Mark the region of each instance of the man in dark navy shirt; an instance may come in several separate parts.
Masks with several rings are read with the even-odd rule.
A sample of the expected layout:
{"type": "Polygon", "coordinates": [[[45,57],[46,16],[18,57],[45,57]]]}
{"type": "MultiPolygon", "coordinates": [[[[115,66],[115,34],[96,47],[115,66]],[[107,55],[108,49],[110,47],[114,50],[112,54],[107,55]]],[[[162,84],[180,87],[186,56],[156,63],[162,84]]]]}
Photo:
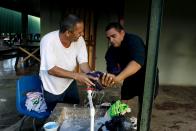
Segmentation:
{"type": "Polygon", "coordinates": [[[118,23],[109,23],[105,30],[106,32],[106,36],[110,43],[111,44],[106,53],[105,60],[106,58],[107,70],[107,74],[103,75],[102,80],[102,84],[106,86],[107,87],[111,87],[115,84],[119,83],[123,81],[123,84],[121,88],[121,99],[124,103],[128,103],[129,102],[127,101],[136,96],[138,96],[139,104],[139,116],[141,112],[141,106],[143,97],[143,93],[145,77],[145,68],[146,52],[144,43],[142,39],[138,36],[133,34],[129,34],[125,32],[123,27],[118,23]]]}
{"type": "Polygon", "coordinates": [[[121,90],[121,100],[122,100],[127,103],[127,101],[135,96],[143,96],[143,92],[145,76],[145,67],[144,65],[146,56],[145,55],[145,47],[143,42],[141,38],[135,35],[126,33],[123,28],[119,23],[110,23],[106,28],[106,36],[111,44],[106,53],[105,59],[106,59],[107,68],[107,72],[111,74],[104,75],[105,79],[103,77],[103,84],[107,86],[110,86],[116,83],[121,83],[119,82],[123,81],[123,84],[121,90]]]}
{"type": "MultiPolygon", "coordinates": [[[[128,103],[129,102],[127,101],[136,96],[138,96],[139,104],[138,118],[140,118],[141,113],[141,109],[143,97],[144,84],[145,78],[145,71],[146,51],[144,43],[142,39],[138,36],[133,34],[129,34],[125,32],[124,28],[119,24],[121,23],[112,22],[114,23],[109,23],[106,27],[105,32],[106,30],[106,36],[110,43],[111,44],[106,53],[105,58],[107,66],[107,74],[103,75],[102,80],[102,84],[106,86],[107,87],[111,87],[115,84],[123,82],[123,84],[121,88],[121,99],[124,103],[128,103]]],[[[158,68],[156,76],[157,75],[155,83],[155,87],[154,98],[157,94],[158,88],[158,68]]]]}

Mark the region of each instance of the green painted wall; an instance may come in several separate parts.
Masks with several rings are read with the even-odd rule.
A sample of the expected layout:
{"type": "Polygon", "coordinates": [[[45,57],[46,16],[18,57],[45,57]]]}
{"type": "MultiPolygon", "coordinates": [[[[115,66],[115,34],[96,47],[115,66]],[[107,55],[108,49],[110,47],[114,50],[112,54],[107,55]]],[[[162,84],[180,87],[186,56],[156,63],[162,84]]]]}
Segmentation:
{"type": "Polygon", "coordinates": [[[19,12],[4,8],[0,7],[0,32],[3,33],[7,33],[11,32],[15,33],[19,32],[20,33],[22,29],[21,20],[21,13],[19,12]]]}
{"type": "MultiPolygon", "coordinates": [[[[19,12],[12,10],[1,7],[0,8],[0,33],[21,33],[22,31],[22,14],[23,13],[19,12]]],[[[40,33],[40,19],[39,17],[35,17],[35,16],[28,15],[28,32],[26,33],[40,33]]]]}
{"type": "Polygon", "coordinates": [[[40,18],[38,17],[33,16],[29,15],[28,16],[28,33],[40,33],[40,18]]]}

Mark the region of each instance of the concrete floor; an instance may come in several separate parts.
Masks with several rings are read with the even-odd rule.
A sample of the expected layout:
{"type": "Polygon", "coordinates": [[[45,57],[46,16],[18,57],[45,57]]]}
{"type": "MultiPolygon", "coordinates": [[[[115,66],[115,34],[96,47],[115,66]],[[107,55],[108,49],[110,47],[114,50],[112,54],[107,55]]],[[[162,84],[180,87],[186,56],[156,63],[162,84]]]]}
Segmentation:
{"type": "MultiPolygon", "coordinates": [[[[153,111],[151,119],[151,131],[195,131],[196,129],[196,87],[188,87],[166,86],[160,86],[159,93],[154,103],[153,107],[153,111]]],[[[8,60],[0,61],[0,130],[9,131],[14,131],[18,129],[19,124],[21,117],[18,113],[16,109],[15,103],[15,99],[16,79],[22,75],[34,73],[38,73],[38,64],[33,67],[25,68],[25,69],[20,67],[16,72],[14,68],[15,59],[10,59],[8,60]]],[[[105,92],[104,102],[114,100],[119,98],[119,89],[106,89],[105,92]]],[[[131,116],[136,116],[137,112],[137,97],[131,100],[129,104],[132,109],[131,116]]],[[[28,120],[25,124],[23,130],[26,131],[32,130],[31,125],[32,120],[28,120]]],[[[36,123],[40,127],[41,123],[36,123]]]]}

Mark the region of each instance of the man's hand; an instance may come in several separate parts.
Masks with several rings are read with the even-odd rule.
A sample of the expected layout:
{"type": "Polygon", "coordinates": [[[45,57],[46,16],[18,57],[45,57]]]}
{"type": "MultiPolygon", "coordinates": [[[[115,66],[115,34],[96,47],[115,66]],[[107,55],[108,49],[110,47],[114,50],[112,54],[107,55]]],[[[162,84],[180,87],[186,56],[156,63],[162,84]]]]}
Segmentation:
{"type": "Polygon", "coordinates": [[[107,73],[104,73],[104,74],[101,79],[101,84],[106,87],[110,87],[114,85],[115,84],[114,79],[115,79],[115,75],[107,73]]]}
{"type": "Polygon", "coordinates": [[[99,71],[92,71],[94,72],[85,73],[89,76],[91,76],[97,78],[97,80],[95,80],[91,79],[91,81],[95,84],[94,88],[98,91],[101,91],[103,88],[102,84],[100,82],[101,77],[102,79],[103,73],[99,71]]]}
{"type": "Polygon", "coordinates": [[[118,74],[118,76],[116,76],[113,74],[108,73],[104,73],[104,74],[101,80],[101,84],[106,87],[111,87],[115,85],[122,84],[122,81],[124,81],[120,79],[118,74]]]}
{"type": "Polygon", "coordinates": [[[95,85],[90,79],[94,80],[98,80],[98,78],[94,77],[81,73],[74,73],[74,79],[81,83],[82,85],[86,85],[88,87],[95,86],[95,85]]]}

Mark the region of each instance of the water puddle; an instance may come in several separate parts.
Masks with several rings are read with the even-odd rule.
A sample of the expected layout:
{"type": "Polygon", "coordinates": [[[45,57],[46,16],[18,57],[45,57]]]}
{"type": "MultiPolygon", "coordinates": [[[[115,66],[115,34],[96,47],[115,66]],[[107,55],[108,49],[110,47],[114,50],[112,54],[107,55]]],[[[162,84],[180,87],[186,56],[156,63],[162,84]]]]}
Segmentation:
{"type": "Polygon", "coordinates": [[[7,102],[7,99],[1,98],[0,97],[0,102],[7,102]]]}

